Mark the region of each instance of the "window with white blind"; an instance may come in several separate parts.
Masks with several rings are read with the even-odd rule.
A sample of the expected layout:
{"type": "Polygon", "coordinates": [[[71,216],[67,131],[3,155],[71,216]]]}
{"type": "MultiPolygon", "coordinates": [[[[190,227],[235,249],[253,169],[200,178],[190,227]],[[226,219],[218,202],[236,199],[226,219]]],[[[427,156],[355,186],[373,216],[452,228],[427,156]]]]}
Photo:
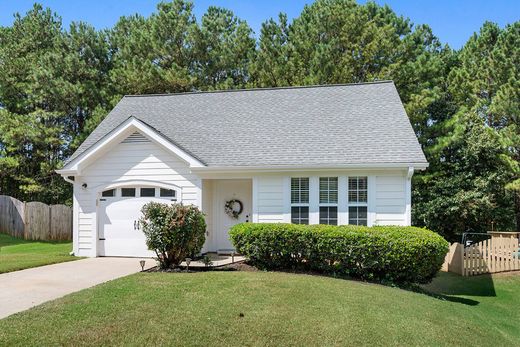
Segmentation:
{"type": "Polygon", "coordinates": [[[319,224],[338,225],[338,209],[337,205],[338,201],[338,177],[319,177],[319,224]]]}
{"type": "Polygon", "coordinates": [[[368,180],[366,176],[358,176],[354,177],[349,177],[348,180],[348,223],[355,225],[367,225],[367,216],[368,194],[368,180]]]}
{"type": "Polygon", "coordinates": [[[294,178],[294,176],[291,180],[291,223],[296,224],[309,224],[309,177],[300,177],[294,178]]]}

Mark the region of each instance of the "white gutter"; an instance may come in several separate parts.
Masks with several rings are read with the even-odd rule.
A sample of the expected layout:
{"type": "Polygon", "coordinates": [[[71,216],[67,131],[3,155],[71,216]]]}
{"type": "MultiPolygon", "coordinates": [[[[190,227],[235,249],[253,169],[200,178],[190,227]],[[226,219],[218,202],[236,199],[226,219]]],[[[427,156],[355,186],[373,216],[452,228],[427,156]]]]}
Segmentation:
{"type": "Polygon", "coordinates": [[[409,170],[423,170],[428,167],[428,163],[382,163],[377,164],[348,164],[340,165],[342,164],[334,165],[301,165],[257,166],[234,166],[212,167],[191,167],[191,172],[210,173],[246,172],[279,172],[302,171],[347,170],[385,169],[392,168],[401,168],[409,170]]]}

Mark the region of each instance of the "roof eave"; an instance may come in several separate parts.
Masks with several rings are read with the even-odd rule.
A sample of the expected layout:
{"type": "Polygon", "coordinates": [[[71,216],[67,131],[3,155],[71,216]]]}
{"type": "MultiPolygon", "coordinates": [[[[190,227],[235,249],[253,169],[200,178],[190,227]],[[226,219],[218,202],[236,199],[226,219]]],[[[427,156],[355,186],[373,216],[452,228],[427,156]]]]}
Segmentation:
{"type": "Polygon", "coordinates": [[[368,163],[346,164],[338,164],[330,165],[326,164],[306,165],[273,165],[251,166],[217,166],[195,167],[191,168],[192,172],[209,173],[245,172],[281,172],[304,171],[324,171],[347,170],[364,170],[368,169],[372,170],[387,169],[403,169],[407,170],[411,168],[415,171],[418,170],[424,170],[430,165],[426,162],[408,162],[406,163],[368,163]]]}
{"type": "Polygon", "coordinates": [[[191,167],[205,166],[206,165],[175,144],[169,139],[161,135],[153,128],[135,117],[131,116],[124,121],[103,137],[65,165],[61,170],[56,170],[57,173],[63,176],[81,175],[83,161],[87,163],[89,159],[102,149],[113,145],[127,136],[129,131],[139,131],[155,142],[176,155],[187,163],[191,167]]]}

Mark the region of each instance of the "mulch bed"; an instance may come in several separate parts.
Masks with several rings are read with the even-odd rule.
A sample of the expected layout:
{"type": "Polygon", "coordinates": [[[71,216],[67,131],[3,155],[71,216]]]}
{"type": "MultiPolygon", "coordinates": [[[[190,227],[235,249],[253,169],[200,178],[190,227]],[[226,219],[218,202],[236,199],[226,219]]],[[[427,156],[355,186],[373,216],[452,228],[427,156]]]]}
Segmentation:
{"type": "Polygon", "coordinates": [[[175,273],[184,272],[182,273],[191,272],[189,273],[212,271],[243,271],[254,272],[259,271],[257,268],[244,262],[236,262],[236,263],[215,267],[190,267],[188,272],[185,266],[174,268],[166,269],[162,269],[157,266],[151,268],[143,271],[144,272],[151,272],[149,273],[156,272],[175,273]]]}

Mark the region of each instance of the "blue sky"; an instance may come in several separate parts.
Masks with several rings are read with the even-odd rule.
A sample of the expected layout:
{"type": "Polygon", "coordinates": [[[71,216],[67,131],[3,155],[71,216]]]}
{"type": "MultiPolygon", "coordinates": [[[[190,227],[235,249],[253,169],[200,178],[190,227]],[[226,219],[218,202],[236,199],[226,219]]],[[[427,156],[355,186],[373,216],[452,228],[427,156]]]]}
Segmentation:
{"type": "MultiPolygon", "coordinates": [[[[442,41],[457,49],[461,47],[473,32],[477,31],[485,20],[496,22],[502,27],[509,23],[520,20],[520,0],[385,0],[375,0],[380,4],[388,4],[395,12],[410,18],[413,23],[430,25],[435,33],[442,41]]],[[[146,16],[153,12],[158,1],[153,0],[39,0],[43,5],[49,7],[61,16],[66,27],[72,21],[85,21],[99,28],[111,27],[120,16],[138,13],[146,16]]],[[[290,19],[298,16],[305,4],[313,1],[305,0],[293,0],[287,1],[269,0],[195,0],[195,12],[198,18],[203,14],[209,5],[217,5],[231,9],[241,18],[246,20],[257,34],[262,22],[271,17],[276,17],[279,12],[286,12],[290,19]]],[[[33,6],[34,0],[0,0],[0,25],[6,26],[12,24],[14,12],[24,13],[33,6]]],[[[366,0],[357,0],[362,3],[366,0]]]]}

